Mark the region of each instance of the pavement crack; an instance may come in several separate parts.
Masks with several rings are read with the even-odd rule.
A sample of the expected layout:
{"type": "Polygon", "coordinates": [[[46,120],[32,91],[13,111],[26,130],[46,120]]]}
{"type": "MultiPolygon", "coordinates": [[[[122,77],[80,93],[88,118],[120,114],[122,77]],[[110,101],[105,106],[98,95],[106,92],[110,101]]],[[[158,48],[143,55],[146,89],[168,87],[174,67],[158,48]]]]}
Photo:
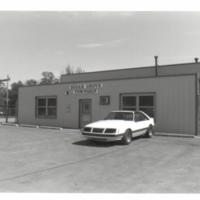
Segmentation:
{"type": "MultiPolygon", "coordinates": [[[[97,156],[92,156],[87,158],[76,161],[69,162],[63,163],[59,165],[54,166],[47,168],[38,170],[31,172],[30,172],[15,176],[2,179],[0,179],[0,183],[13,180],[20,178],[22,178],[28,176],[34,175],[39,173],[46,172],[56,169],[64,167],[71,165],[74,165],[79,163],[84,162],[98,158],[114,153],[121,151],[129,151],[134,148],[135,148],[136,144],[134,144],[131,149],[131,146],[128,146],[124,147],[124,146],[108,152],[96,155],[97,156]]],[[[137,146],[146,142],[147,141],[141,141],[141,142],[137,144],[137,146]]]]}

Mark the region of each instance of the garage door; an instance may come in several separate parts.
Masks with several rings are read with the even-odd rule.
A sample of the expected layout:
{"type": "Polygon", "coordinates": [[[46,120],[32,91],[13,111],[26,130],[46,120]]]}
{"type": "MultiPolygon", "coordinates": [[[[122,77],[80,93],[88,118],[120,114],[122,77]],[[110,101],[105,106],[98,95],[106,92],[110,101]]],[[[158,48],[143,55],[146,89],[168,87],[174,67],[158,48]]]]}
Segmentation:
{"type": "Polygon", "coordinates": [[[140,110],[146,113],[151,117],[154,117],[155,119],[155,93],[140,93],[134,94],[136,93],[133,93],[129,94],[121,94],[120,99],[120,109],[123,110],[131,110],[136,111],[140,110]]]}

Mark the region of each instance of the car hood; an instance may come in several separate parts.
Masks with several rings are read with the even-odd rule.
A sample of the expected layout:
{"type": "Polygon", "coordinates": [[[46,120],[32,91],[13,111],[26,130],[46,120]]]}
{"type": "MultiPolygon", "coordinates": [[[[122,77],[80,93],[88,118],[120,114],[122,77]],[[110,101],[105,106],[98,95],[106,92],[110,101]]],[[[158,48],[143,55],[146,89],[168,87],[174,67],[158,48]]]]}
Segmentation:
{"type": "Polygon", "coordinates": [[[99,120],[101,121],[94,122],[87,125],[86,126],[86,127],[99,128],[119,128],[128,123],[130,123],[130,121],[120,120],[99,120]]]}

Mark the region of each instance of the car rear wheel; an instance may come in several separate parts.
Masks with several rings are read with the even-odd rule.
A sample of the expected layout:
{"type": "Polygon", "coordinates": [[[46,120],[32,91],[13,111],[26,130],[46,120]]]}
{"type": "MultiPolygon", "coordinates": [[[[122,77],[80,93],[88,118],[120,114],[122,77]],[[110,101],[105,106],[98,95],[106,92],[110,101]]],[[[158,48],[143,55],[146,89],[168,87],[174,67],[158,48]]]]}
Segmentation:
{"type": "Polygon", "coordinates": [[[131,130],[128,129],[128,131],[127,129],[122,139],[122,143],[125,145],[127,145],[131,143],[132,139],[132,135],[131,130]]]}

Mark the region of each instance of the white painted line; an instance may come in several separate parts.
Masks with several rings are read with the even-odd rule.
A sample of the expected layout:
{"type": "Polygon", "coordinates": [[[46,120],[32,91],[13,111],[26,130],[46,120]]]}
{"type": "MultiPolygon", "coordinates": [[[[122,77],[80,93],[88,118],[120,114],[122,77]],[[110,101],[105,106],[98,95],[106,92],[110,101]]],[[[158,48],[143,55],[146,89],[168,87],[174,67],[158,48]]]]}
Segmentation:
{"type": "Polygon", "coordinates": [[[50,129],[55,130],[66,131],[77,132],[75,133],[80,132],[80,129],[70,129],[61,127],[49,126],[42,126],[30,124],[18,124],[14,123],[16,124],[10,123],[0,123],[0,127],[1,125],[14,126],[15,126],[19,128],[21,127],[34,128],[40,129],[38,128],[45,129],[50,129]]]}

